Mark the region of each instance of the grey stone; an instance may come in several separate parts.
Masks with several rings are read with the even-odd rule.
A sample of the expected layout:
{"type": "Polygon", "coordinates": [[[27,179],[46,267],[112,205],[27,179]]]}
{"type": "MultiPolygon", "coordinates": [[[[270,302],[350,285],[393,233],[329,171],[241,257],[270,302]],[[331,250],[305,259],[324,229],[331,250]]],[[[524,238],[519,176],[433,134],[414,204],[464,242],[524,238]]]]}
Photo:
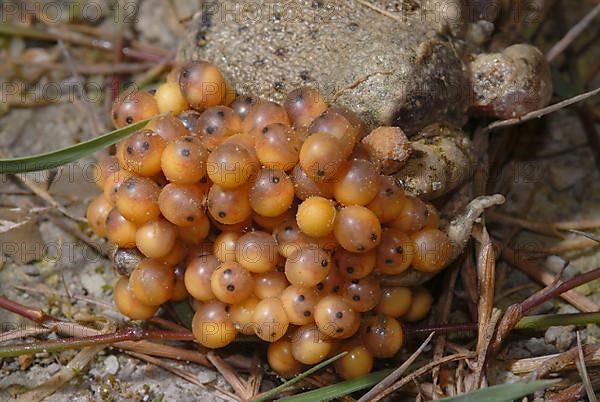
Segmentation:
{"type": "Polygon", "coordinates": [[[91,272],[93,273],[86,273],[86,275],[82,275],[80,278],[82,286],[88,291],[88,293],[94,297],[98,297],[102,295],[103,291],[103,286],[107,284],[103,275],[91,272]]]}
{"type": "Polygon", "coordinates": [[[567,350],[572,347],[574,341],[576,337],[574,330],[575,330],[575,326],[569,325],[571,326],[565,326],[551,327],[546,330],[544,340],[545,338],[546,343],[554,345],[558,351],[562,352],[567,350]]]}
{"type": "Polygon", "coordinates": [[[114,375],[118,373],[119,367],[119,362],[116,356],[112,355],[110,355],[105,359],[104,363],[105,367],[105,372],[108,374],[114,375]]]}
{"type": "Polygon", "coordinates": [[[538,356],[550,354],[557,353],[557,349],[552,345],[547,344],[543,338],[532,337],[524,342],[523,345],[533,356],[538,356]]]}

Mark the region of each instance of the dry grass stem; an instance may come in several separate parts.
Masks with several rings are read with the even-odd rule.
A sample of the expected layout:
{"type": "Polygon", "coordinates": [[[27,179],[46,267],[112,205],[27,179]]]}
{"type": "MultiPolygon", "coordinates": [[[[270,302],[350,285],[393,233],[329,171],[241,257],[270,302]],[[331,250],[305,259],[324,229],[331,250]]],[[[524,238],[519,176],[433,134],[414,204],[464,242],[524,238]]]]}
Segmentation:
{"type": "Polygon", "coordinates": [[[508,127],[526,122],[531,120],[536,119],[565,108],[569,106],[585,100],[596,95],[600,94],[600,87],[591,91],[587,92],[581,94],[541,109],[527,113],[521,117],[498,121],[491,123],[484,129],[488,131],[508,127]]]}
{"type": "Polygon", "coordinates": [[[559,255],[564,253],[589,249],[598,245],[596,241],[580,235],[579,237],[567,238],[552,246],[546,247],[538,247],[532,246],[528,247],[524,247],[519,250],[521,252],[532,253],[534,254],[538,253],[546,255],[559,255]]]}
{"type": "MultiPolygon", "coordinates": [[[[84,218],[73,215],[64,207],[57,201],[54,198],[47,190],[43,188],[37,183],[24,174],[16,174],[11,176],[16,177],[19,181],[32,191],[36,196],[40,198],[44,201],[49,205],[54,208],[62,214],[72,220],[79,223],[88,223],[84,218]]],[[[0,151],[0,156],[4,158],[8,156],[4,153],[0,151]]]]}
{"type": "Polygon", "coordinates": [[[488,211],[486,217],[489,221],[518,226],[525,229],[542,234],[560,236],[564,236],[558,232],[561,231],[580,230],[600,228],[600,219],[596,218],[583,219],[579,220],[557,222],[553,223],[539,222],[512,216],[498,211],[488,211]]]}
{"type": "Polygon", "coordinates": [[[80,373],[105,346],[99,346],[87,347],[81,350],[68,364],[64,366],[55,374],[45,382],[37,386],[33,389],[22,394],[15,400],[18,402],[25,402],[40,401],[51,395],[80,373]]]}
{"type": "Polygon", "coordinates": [[[590,402],[598,402],[595,394],[594,389],[587,371],[584,355],[579,331],[576,332],[577,343],[577,347],[578,357],[576,365],[586,391],[589,401],[590,402]]]}
{"type": "Polygon", "coordinates": [[[575,384],[549,397],[545,398],[545,402],[578,402],[585,394],[584,388],[582,384],[575,384]]]}
{"type": "Polygon", "coordinates": [[[477,261],[478,281],[479,294],[478,311],[478,322],[479,326],[478,330],[477,349],[479,355],[483,346],[484,340],[492,315],[492,311],[494,303],[495,279],[495,269],[496,261],[494,248],[487,230],[484,226],[482,229],[481,242],[477,261]]]}
{"type": "Polygon", "coordinates": [[[88,236],[76,225],[68,223],[61,219],[51,216],[50,218],[54,224],[62,230],[76,238],[84,243],[95,251],[102,256],[107,257],[110,255],[110,251],[111,247],[108,243],[98,241],[88,236]]]}
{"type": "MultiPolygon", "coordinates": [[[[34,287],[19,285],[14,286],[14,288],[22,291],[34,293],[61,297],[66,298],[69,296],[64,292],[54,290],[44,285],[40,284],[39,283],[38,287],[34,287]]],[[[102,307],[103,308],[111,309],[114,307],[109,303],[104,301],[98,300],[93,299],[88,297],[77,294],[71,294],[70,296],[72,299],[79,300],[102,307]]]]}
{"type": "MultiPolygon", "coordinates": [[[[444,283],[446,284],[440,297],[438,304],[439,308],[437,312],[436,321],[441,324],[447,324],[448,322],[454,296],[454,292],[459,269],[463,264],[465,258],[460,258],[457,262],[453,264],[445,275],[447,279],[444,283]]],[[[433,349],[433,359],[436,360],[443,356],[446,345],[446,334],[441,334],[436,337],[433,349]]],[[[435,367],[432,371],[432,384],[434,389],[437,387],[440,367],[435,367]]],[[[438,395],[434,392],[432,396],[434,400],[438,399],[438,395]]]]}
{"type": "Polygon", "coordinates": [[[236,371],[227,363],[219,356],[212,350],[207,353],[206,357],[219,372],[230,385],[238,396],[243,400],[247,400],[252,398],[251,391],[247,386],[246,382],[240,378],[236,371]]]}
{"type": "Polygon", "coordinates": [[[429,372],[435,367],[455,361],[475,358],[475,352],[468,352],[466,353],[459,353],[446,356],[440,359],[427,364],[421,367],[384,390],[374,398],[369,400],[371,402],[376,402],[380,400],[415,380],[419,377],[429,372]]]}
{"type": "Polygon", "coordinates": [[[498,309],[494,309],[487,322],[487,326],[484,330],[484,332],[478,332],[477,358],[475,366],[475,370],[473,376],[474,382],[472,385],[474,390],[478,389],[482,386],[484,369],[486,365],[486,362],[490,345],[494,337],[498,322],[501,316],[501,311],[498,309]]]}
{"type": "Polygon", "coordinates": [[[260,391],[260,389],[264,375],[264,368],[261,363],[258,353],[253,354],[253,363],[250,369],[250,373],[249,377],[247,381],[247,387],[251,395],[251,398],[257,395],[260,391]]]}
{"type": "Polygon", "coordinates": [[[579,230],[571,229],[569,232],[583,236],[589,239],[594,241],[596,243],[600,243],[600,236],[579,230]]]}
{"type": "MultiPolygon", "coordinates": [[[[512,249],[506,248],[502,252],[502,258],[522,271],[535,280],[547,286],[552,285],[556,279],[554,275],[537,266],[537,265],[522,257],[512,249]]],[[[595,303],[585,296],[573,290],[567,290],[559,296],[582,312],[592,312],[599,311],[600,307],[595,303]]]]}
{"type": "Polygon", "coordinates": [[[561,53],[577,39],[580,35],[594,20],[600,13],[600,2],[581,20],[568,31],[563,38],[559,41],[547,52],[546,56],[546,60],[550,62],[554,61],[561,53]]]}
{"type": "Polygon", "coordinates": [[[561,274],[554,276],[526,260],[521,261],[519,256],[513,255],[511,250],[507,248],[503,253],[508,252],[510,257],[506,259],[533,278],[546,284],[546,287],[535,293],[522,302],[513,304],[508,307],[498,326],[493,348],[496,353],[510,333],[525,314],[533,308],[540,305],[545,302],[559,296],[566,300],[582,312],[594,312],[598,310],[594,303],[589,299],[573,290],[574,288],[591,281],[600,278],[600,268],[595,269],[576,276],[564,282],[560,281],[561,274]]]}
{"type": "MultiPolygon", "coordinates": [[[[509,362],[507,367],[513,374],[520,375],[529,373],[528,380],[534,380],[543,378],[549,374],[565,370],[571,370],[575,369],[575,362],[578,357],[578,351],[576,347],[562,353],[537,357],[519,359],[509,362]]],[[[587,367],[595,367],[600,366],[600,345],[583,345],[584,360],[587,367]]]]}
{"type": "Polygon", "coordinates": [[[11,340],[40,335],[44,335],[52,331],[48,328],[38,327],[27,327],[25,328],[6,331],[0,334],[0,343],[6,342],[11,340]]]}
{"type": "Polygon", "coordinates": [[[374,402],[383,398],[386,391],[391,386],[406,372],[430,342],[434,335],[432,332],[429,336],[413,354],[400,366],[386,377],[358,400],[358,402],[367,402],[369,401],[374,402]]]}

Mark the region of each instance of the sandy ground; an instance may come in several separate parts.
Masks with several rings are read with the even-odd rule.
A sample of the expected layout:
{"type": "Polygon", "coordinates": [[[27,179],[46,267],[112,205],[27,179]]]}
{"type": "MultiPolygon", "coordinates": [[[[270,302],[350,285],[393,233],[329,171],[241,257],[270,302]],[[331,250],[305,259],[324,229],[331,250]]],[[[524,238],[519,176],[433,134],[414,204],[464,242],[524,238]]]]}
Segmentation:
{"type": "MultiPolygon", "coordinates": [[[[20,194],[27,191],[16,179],[0,175],[0,188],[4,194],[0,196],[0,219],[21,222],[28,219],[27,223],[8,233],[0,234],[0,293],[29,306],[43,309],[49,313],[76,320],[105,315],[118,322],[123,319],[112,305],[112,286],[115,277],[108,261],[55,225],[44,211],[45,203],[34,196],[20,194]],[[19,191],[19,196],[5,194],[19,191]],[[64,297],[67,289],[71,299],[64,297]]],[[[146,363],[107,347],[95,356],[88,369],[80,373],[70,383],[45,400],[52,401],[159,401],[163,396],[165,401],[204,401],[219,400],[204,389],[153,365],[146,363]]],[[[0,118],[0,149],[13,155],[28,155],[67,146],[93,137],[92,130],[81,108],[71,102],[32,109],[13,109],[0,118]]],[[[74,357],[73,351],[55,354],[41,353],[30,359],[0,359],[0,400],[12,400],[16,394],[39,386],[59,371],[61,367],[74,357]]],[[[94,158],[85,158],[60,169],[48,191],[75,216],[85,216],[85,205],[100,192],[94,184],[91,169],[94,158]]],[[[176,48],[178,33],[173,22],[176,17],[171,15],[160,0],[142,1],[133,29],[140,31],[142,40],[170,49],[176,48]]],[[[216,383],[227,389],[223,379],[214,372],[195,364],[169,362],[196,376],[201,383],[216,383]]],[[[0,309],[1,332],[31,326],[30,322],[0,309]]],[[[105,127],[109,127],[108,115],[102,105],[92,102],[90,107],[105,127]]],[[[44,187],[49,177],[48,171],[27,175],[44,187]]],[[[176,1],[183,16],[197,6],[196,2],[176,1]]],[[[109,84],[103,77],[90,77],[107,88],[109,84]]]]}
{"type": "MultiPolygon", "coordinates": [[[[64,314],[72,319],[88,319],[95,315],[104,315],[118,320],[122,319],[112,307],[111,285],[114,278],[109,262],[56,226],[43,211],[31,212],[46,205],[35,196],[5,194],[27,190],[15,180],[1,175],[0,219],[28,222],[16,230],[0,235],[0,293],[29,306],[41,308],[52,314],[64,314]],[[67,288],[71,299],[63,297],[67,288]]],[[[547,124],[526,126],[539,131],[532,142],[522,146],[523,159],[517,158],[509,164],[498,181],[508,200],[503,212],[522,215],[530,203],[527,195],[532,192],[532,205],[526,216],[532,220],[550,222],[600,217],[600,177],[585,135],[572,111],[562,111],[547,119],[547,124]]],[[[160,399],[178,401],[210,401],[216,398],[203,389],[161,369],[111,349],[105,349],[94,358],[89,368],[46,400],[51,401],[152,401],[160,399]]],[[[63,147],[92,136],[88,122],[79,108],[69,103],[32,109],[14,109],[0,119],[0,147],[14,155],[26,155],[63,147]]],[[[8,400],[25,389],[39,386],[75,355],[72,351],[54,354],[41,353],[30,359],[0,359],[0,400],[8,400]]],[[[62,168],[49,190],[73,215],[84,216],[86,203],[98,193],[89,173],[91,157],[62,168]]],[[[563,327],[516,335],[508,351],[509,357],[524,357],[563,351],[573,346],[575,341],[575,327],[563,327]]],[[[162,23],[161,0],[146,1],[138,25],[145,28],[143,38],[166,47],[174,47],[176,33],[153,30],[162,23]]],[[[570,253],[564,257],[551,256],[538,260],[540,264],[556,272],[569,260],[567,277],[600,266],[600,252],[597,248],[590,251],[570,253]]],[[[522,299],[539,287],[521,273],[502,262],[498,266],[498,277],[503,289],[522,288],[497,301],[501,307],[522,299]]],[[[215,381],[227,390],[223,379],[214,372],[195,364],[178,363],[181,367],[197,376],[201,382],[215,381]]],[[[556,243],[557,239],[527,233],[517,236],[518,247],[547,246],[556,243]]],[[[31,325],[12,314],[0,310],[2,332],[31,325]]],[[[535,313],[572,312],[573,308],[558,300],[543,304],[535,313]]],[[[584,342],[596,342],[600,337],[600,329],[593,324],[581,332],[584,342]]],[[[597,282],[579,289],[600,304],[597,282]]],[[[47,172],[29,175],[42,184],[46,182],[47,172]]],[[[106,121],[106,116],[100,106],[93,106],[93,110],[106,121]]],[[[466,318],[457,313],[450,320],[460,320],[466,318]]]]}

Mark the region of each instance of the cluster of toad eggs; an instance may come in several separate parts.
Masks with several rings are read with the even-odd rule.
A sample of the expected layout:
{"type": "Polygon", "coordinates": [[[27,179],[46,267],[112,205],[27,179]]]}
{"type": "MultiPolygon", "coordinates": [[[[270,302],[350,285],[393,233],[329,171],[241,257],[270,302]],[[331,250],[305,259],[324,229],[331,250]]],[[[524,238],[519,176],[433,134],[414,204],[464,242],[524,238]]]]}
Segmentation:
{"type": "Polygon", "coordinates": [[[193,333],[199,343],[212,349],[229,345],[238,334],[253,335],[269,343],[268,360],[273,370],[288,377],[342,349],[350,352],[335,364],[338,374],[350,379],[370,372],[375,358],[388,358],[396,354],[404,342],[401,320],[416,321],[425,317],[433,300],[425,288],[386,287],[385,279],[411,268],[428,273],[442,269],[449,259],[450,241],[438,228],[439,218],[434,207],[406,194],[393,177],[380,174],[381,167],[367,145],[360,142],[366,128],[354,112],[337,106],[329,106],[317,90],[305,86],[289,93],[283,105],[246,96],[237,97],[216,67],[206,62],[195,62],[173,70],[155,92],[135,91],[123,95],[113,104],[112,119],[116,128],[158,115],[147,126],[117,144],[115,155],[102,157],[97,164],[97,184],[104,192],[90,203],[86,216],[94,232],[122,248],[137,248],[145,257],[128,277],[120,278],[113,290],[118,311],[133,319],[149,319],[163,303],[190,298],[194,308],[193,333]]]}

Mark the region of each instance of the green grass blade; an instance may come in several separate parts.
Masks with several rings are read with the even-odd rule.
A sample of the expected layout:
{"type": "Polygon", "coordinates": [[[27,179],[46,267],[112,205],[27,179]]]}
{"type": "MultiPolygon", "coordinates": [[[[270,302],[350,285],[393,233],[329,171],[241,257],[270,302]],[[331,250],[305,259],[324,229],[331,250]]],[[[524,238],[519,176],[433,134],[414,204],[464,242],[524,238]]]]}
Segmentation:
{"type": "Polygon", "coordinates": [[[45,170],[55,168],[82,158],[92,154],[117,142],[144,127],[150,119],[147,119],[118,129],[81,143],[61,149],[36,155],[3,159],[0,159],[0,174],[9,174],[45,170]]]}
{"type": "Polygon", "coordinates": [[[264,393],[259,395],[254,399],[250,402],[263,402],[275,398],[282,392],[286,389],[305,378],[311,375],[315,372],[325,367],[339,359],[349,352],[343,352],[324,361],[300,374],[280,385],[264,393]]]}
{"type": "Polygon", "coordinates": [[[391,373],[392,369],[378,371],[359,378],[345,381],[335,384],[296,395],[281,399],[280,402],[310,402],[328,400],[346,395],[367,388],[376,384],[391,373]]]}
{"type": "Polygon", "coordinates": [[[514,400],[519,399],[534,392],[545,388],[560,381],[561,380],[541,380],[527,383],[520,383],[497,385],[449,398],[440,399],[439,402],[510,402],[514,400]]]}
{"type": "Polygon", "coordinates": [[[596,324],[600,323],[600,313],[596,312],[597,313],[576,313],[558,314],[536,315],[523,317],[516,325],[514,329],[532,329],[547,328],[553,326],[579,325],[596,324]]]}
{"type": "MultiPolygon", "coordinates": [[[[529,383],[508,384],[495,386],[454,397],[442,399],[440,402],[508,402],[527,395],[544,388],[559,381],[560,380],[543,380],[529,383]]],[[[279,400],[279,402],[310,402],[330,400],[361,390],[374,385],[390,374],[392,369],[372,373],[360,378],[346,381],[285,398],[279,400]]]]}

